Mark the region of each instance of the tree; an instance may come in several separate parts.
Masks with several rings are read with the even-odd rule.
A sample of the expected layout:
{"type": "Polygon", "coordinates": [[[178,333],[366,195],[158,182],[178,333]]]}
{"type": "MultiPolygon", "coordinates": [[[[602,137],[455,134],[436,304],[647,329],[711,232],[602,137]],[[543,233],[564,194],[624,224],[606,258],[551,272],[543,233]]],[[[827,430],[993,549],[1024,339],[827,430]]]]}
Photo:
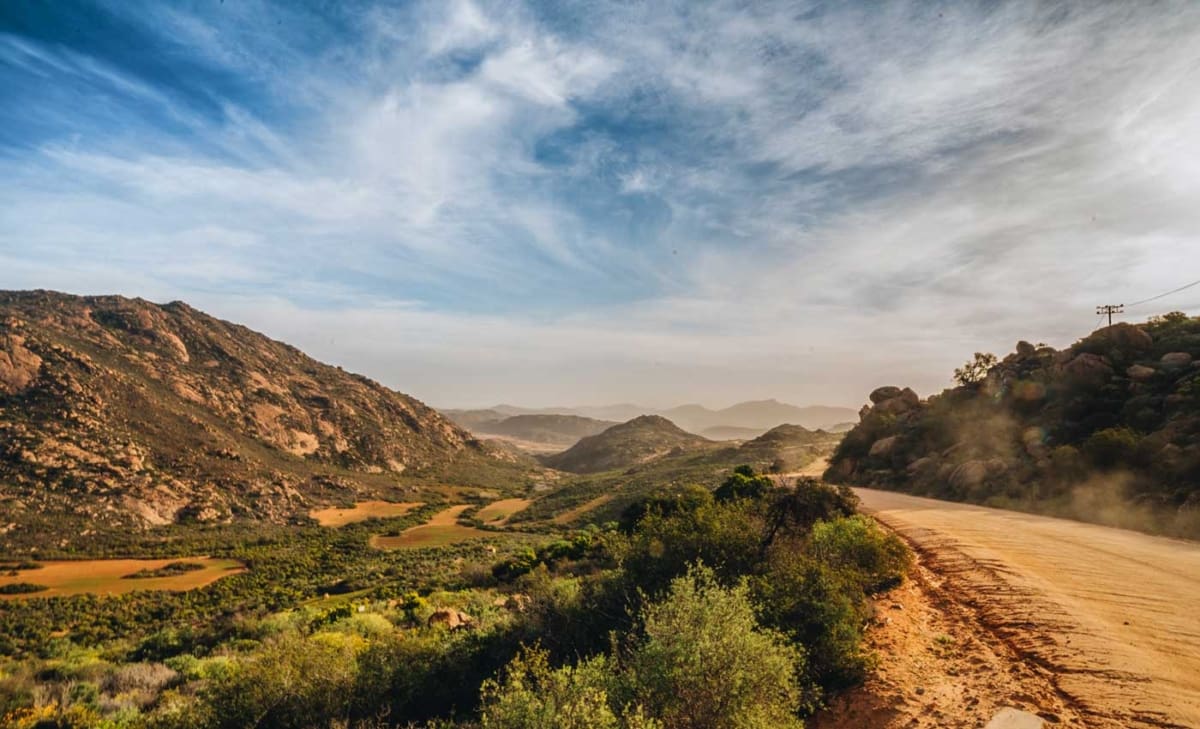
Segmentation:
{"type": "Polygon", "coordinates": [[[734,471],[713,493],[714,498],[719,502],[727,502],[742,499],[761,499],[774,485],[773,481],[767,476],[756,474],[752,467],[745,465],[737,467],[734,471]]]}
{"type": "Polygon", "coordinates": [[[779,633],[759,626],[745,584],[722,589],[711,570],[701,565],[692,567],[685,576],[673,580],[667,597],[642,609],[643,637],[625,660],[625,680],[632,698],[669,729],[708,729],[715,727],[754,729],[803,727],[796,716],[801,698],[796,672],[804,665],[803,654],[779,633]]]}
{"type": "Polygon", "coordinates": [[[990,353],[974,352],[973,359],[954,371],[954,378],[961,386],[975,386],[982,382],[989,370],[997,364],[997,357],[990,353]]]}

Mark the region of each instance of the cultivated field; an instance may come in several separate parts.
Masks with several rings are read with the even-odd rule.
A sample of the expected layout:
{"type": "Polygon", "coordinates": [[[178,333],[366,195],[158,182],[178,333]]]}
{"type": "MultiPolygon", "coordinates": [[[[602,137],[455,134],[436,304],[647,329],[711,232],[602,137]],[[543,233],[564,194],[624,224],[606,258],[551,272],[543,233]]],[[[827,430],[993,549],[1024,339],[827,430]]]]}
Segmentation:
{"type": "Polygon", "coordinates": [[[350,523],[358,522],[373,518],[391,518],[403,516],[412,510],[424,504],[420,502],[388,502],[375,500],[356,503],[353,508],[344,508],[334,507],[310,511],[310,517],[316,520],[321,526],[332,527],[340,527],[350,523]]]}
{"type": "Polygon", "coordinates": [[[613,496],[606,494],[590,500],[574,508],[556,515],[553,519],[553,523],[561,525],[570,524],[586,513],[595,509],[607,503],[612,500],[613,496]]]}
{"type": "Polygon", "coordinates": [[[204,586],[222,577],[246,571],[244,565],[236,560],[204,557],[188,558],[79,560],[43,561],[40,568],[19,571],[14,575],[5,572],[0,575],[0,586],[22,583],[31,583],[49,588],[36,592],[0,595],[0,599],[14,599],[84,594],[111,595],[143,590],[184,591],[204,586]],[[182,561],[202,564],[203,568],[171,576],[129,579],[125,576],[145,570],[157,570],[170,563],[182,561]]]}
{"type": "Polygon", "coordinates": [[[450,507],[437,513],[426,523],[406,530],[397,536],[375,535],[370,540],[370,546],[381,549],[397,549],[444,546],[476,538],[496,536],[494,533],[459,525],[456,520],[470,507],[469,503],[450,507]]]}
{"type": "Polygon", "coordinates": [[[502,525],[506,523],[511,516],[525,509],[532,503],[530,499],[512,498],[494,502],[481,509],[476,515],[479,520],[487,524],[502,525]]]}

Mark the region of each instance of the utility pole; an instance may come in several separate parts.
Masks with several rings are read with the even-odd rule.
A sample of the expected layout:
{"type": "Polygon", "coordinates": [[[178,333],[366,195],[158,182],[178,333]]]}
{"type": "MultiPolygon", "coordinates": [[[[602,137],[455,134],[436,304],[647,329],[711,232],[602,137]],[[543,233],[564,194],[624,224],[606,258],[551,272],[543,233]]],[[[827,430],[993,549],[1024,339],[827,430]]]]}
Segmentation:
{"type": "Polygon", "coordinates": [[[1098,306],[1096,309],[1096,314],[1102,316],[1107,315],[1108,321],[1108,325],[1112,326],[1112,315],[1115,313],[1123,313],[1124,309],[1124,304],[1119,305],[1108,305],[1098,306]]]}

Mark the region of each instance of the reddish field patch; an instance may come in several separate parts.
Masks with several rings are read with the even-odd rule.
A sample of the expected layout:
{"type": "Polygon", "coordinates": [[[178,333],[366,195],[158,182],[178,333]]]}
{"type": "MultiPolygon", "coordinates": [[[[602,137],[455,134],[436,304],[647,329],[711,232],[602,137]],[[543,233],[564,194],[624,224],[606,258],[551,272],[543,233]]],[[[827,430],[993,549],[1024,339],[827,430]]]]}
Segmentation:
{"type": "Polygon", "coordinates": [[[340,527],[351,523],[363,521],[372,518],[391,518],[403,516],[412,510],[423,505],[421,502],[401,502],[366,501],[356,503],[354,507],[348,508],[333,507],[313,510],[308,514],[321,525],[327,527],[340,527]]]}
{"type": "Polygon", "coordinates": [[[376,535],[371,538],[369,543],[373,547],[381,549],[396,549],[443,546],[482,537],[494,537],[494,533],[459,525],[456,519],[471,506],[468,503],[447,508],[437,513],[426,523],[406,530],[397,536],[376,535]]]}
{"type": "Polygon", "coordinates": [[[204,557],[176,558],[163,559],[122,559],[42,561],[40,568],[18,571],[16,575],[0,574],[0,585],[30,583],[47,587],[42,591],[9,595],[0,595],[0,599],[20,599],[84,594],[111,595],[143,590],[186,591],[207,585],[222,577],[246,571],[244,565],[236,560],[204,557]],[[157,570],[170,563],[180,561],[193,562],[205,566],[201,569],[170,576],[126,580],[126,576],[145,570],[157,570]]]}
{"type": "Polygon", "coordinates": [[[518,498],[511,498],[497,501],[487,505],[476,514],[477,518],[484,523],[492,525],[503,525],[513,515],[525,509],[531,504],[531,500],[518,498]]]}

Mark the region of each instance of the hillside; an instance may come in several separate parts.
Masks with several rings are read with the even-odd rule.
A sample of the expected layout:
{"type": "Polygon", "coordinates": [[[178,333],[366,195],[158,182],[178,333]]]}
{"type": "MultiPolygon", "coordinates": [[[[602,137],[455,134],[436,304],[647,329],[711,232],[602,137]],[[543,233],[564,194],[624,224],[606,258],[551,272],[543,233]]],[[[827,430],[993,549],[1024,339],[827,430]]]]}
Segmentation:
{"type": "Polygon", "coordinates": [[[51,523],[56,534],[76,520],[88,529],[244,519],[285,521],[306,511],[311,504],[341,501],[358,494],[385,495],[396,489],[400,477],[419,476],[464,461],[492,462],[484,446],[428,406],[368,379],[313,360],[297,350],[240,326],[219,320],[178,302],[162,305],[114,296],[82,297],[39,291],[0,293],[0,523],[10,524],[9,536],[51,523]]]}
{"type": "Polygon", "coordinates": [[[477,432],[500,435],[527,441],[568,446],[575,444],[582,438],[598,434],[619,423],[571,415],[541,414],[511,416],[502,420],[480,425],[477,432]]]}
{"type": "Polygon", "coordinates": [[[912,391],[887,386],[874,391],[859,423],[838,447],[826,477],[832,480],[967,501],[1024,508],[1130,527],[1200,536],[1200,329],[1200,319],[1175,313],[1139,325],[1119,324],[1096,331],[1063,351],[1021,342],[1014,352],[990,368],[979,382],[953,388],[922,402],[912,391]]]}
{"type": "Polygon", "coordinates": [[[597,434],[619,423],[573,415],[553,414],[525,414],[506,416],[495,409],[481,410],[461,410],[445,411],[444,414],[457,424],[480,436],[500,436],[522,442],[564,447],[569,447],[584,437],[597,434]]]}
{"type": "Polygon", "coordinates": [[[644,415],[609,428],[601,433],[584,438],[564,452],[540,458],[545,465],[561,470],[579,473],[590,473],[630,467],[670,455],[677,455],[685,452],[714,447],[714,442],[678,428],[674,423],[660,416],[644,415]]]}
{"type": "MultiPolygon", "coordinates": [[[[539,499],[518,518],[522,521],[531,521],[563,514],[590,501],[603,505],[588,517],[597,521],[617,517],[625,506],[653,491],[667,485],[719,484],[735,467],[747,464],[759,472],[784,476],[798,471],[829,455],[838,443],[840,437],[823,431],[811,431],[795,425],[783,425],[741,444],[704,442],[698,446],[677,448],[663,455],[614,470],[583,473],[561,481],[558,488],[539,499]]],[[[645,429],[658,434],[658,429],[645,429]]]]}

